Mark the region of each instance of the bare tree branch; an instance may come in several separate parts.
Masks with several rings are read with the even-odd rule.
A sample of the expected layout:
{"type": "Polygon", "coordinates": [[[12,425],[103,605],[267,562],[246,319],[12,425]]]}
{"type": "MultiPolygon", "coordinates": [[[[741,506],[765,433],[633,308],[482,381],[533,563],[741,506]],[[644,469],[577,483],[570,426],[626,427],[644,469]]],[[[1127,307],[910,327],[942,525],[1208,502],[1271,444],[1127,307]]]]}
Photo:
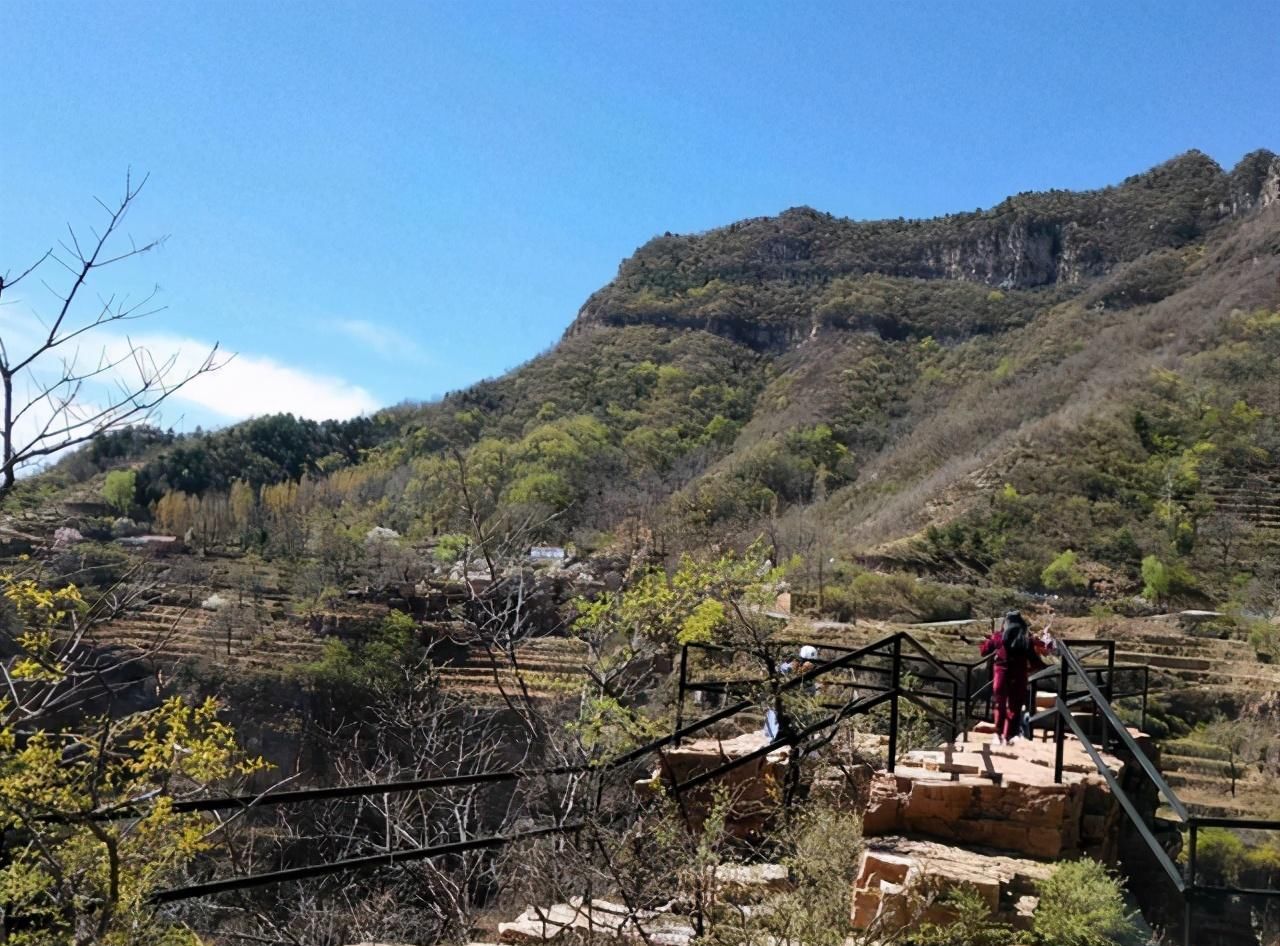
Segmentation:
{"type": "Polygon", "coordinates": [[[3,413],[0,417],[0,499],[13,488],[18,474],[32,463],[107,433],[150,420],[162,403],[195,379],[224,365],[217,343],[189,370],[180,369],[176,353],[158,361],[146,347],[124,338],[124,354],[113,354],[111,343],[104,343],[94,369],[77,369],[78,349],[52,369],[50,354],[106,326],[153,316],[165,308],[154,304],[158,287],[137,301],[115,294],[99,295],[96,306],[80,318],[78,300],[96,271],[151,251],[164,243],[164,236],[139,244],[128,238],[128,247],[117,250],[112,246],[127,213],[147,182],[147,177],[136,183],[127,173],[123,197],[113,206],[94,198],[109,218],[101,230],[91,227],[94,243],[83,245],[72,225],[67,225],[68,239],[57,241],[63,255],[51,248],[12,280],[0,278],[0,305],[4,293],[51,259],[72,277],[64,292],[41,280],[59,302],[57,312],[47,324],[33,312],[42,329],[37,340],[19,354],[12,339],[0,338],[0,386],[3,390],[3,413]],[[106,382],[100,402],[88,403],[97,392],[86,389],[85,382],[106,382]],[[19,378],[29,386],[26,397],[14,391],[19,378]]]}

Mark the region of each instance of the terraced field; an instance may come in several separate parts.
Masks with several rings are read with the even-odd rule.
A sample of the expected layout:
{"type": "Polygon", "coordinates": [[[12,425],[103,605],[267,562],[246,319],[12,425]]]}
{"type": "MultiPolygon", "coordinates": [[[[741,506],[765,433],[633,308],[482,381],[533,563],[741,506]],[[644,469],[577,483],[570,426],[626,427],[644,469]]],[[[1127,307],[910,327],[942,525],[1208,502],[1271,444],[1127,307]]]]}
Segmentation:
{"type": "Polygon", "coordinates": [[[522,685],[534,696],[552,697],[577,692],[584,680],[585,645],[573,638],[548,636],[531,640],[515,650],[517,670],[503,654],[493,651],[478,643],[471,645],[462,660],[442,665],[439,670],[442,686],[453,691],[463,691],[481,696],[499,696],[503,693],[520,694],[522,685]]]}
{"type": "Polygon", "coordinates": [[[1273,541],[1280,542],[1280,472],[1259,472],[1254,474],[1229,480],[1207,483],[1205,488],[1214,501],[1216,510],[1237,516],[1249,524],[1271,535],[1273,541]]]}
{"type": "Polygon", "coordinates": [[[245,620],[221,621],[219,612],[206,610],[198,606],[158,603],[124,615],[95,629],[95,639],[99,642],[126,646],[150,653],[159,663],[205,662],[249,669],[264,673],[284,673],[297,664],[319,659],[322,643],[301,622],[289,619],[274,620],[268,615],[255,615],[245,620]]]}
{"type": "Polygon", "coordinates": [[[126,646],[150,653],[161,665],[183,662],[211,663],[271,674],[287,673],[298,664],[319,659],[324,639],[313,632],[306,622],[290,613],[288,593],[283,589],[279,573],[273,567],[257,562],[251,564],[231,555],[207,563],[198,586],[184,582],[179,577],[185,563],[181,558],[161,578],[149,600],[94,628],[94,637],[98,643],[126,646]]]}

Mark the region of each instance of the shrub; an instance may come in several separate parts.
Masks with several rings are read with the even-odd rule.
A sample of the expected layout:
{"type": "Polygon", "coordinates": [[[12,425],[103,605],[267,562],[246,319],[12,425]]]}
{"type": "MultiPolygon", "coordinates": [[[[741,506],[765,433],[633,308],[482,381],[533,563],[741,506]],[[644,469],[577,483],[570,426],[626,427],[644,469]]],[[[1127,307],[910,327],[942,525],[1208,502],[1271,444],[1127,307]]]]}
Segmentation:
{"type": "Polygon", "coordinates": [[[1011,927],[995,920],[984,898],[972,887],[964,886],[944,891],[934,902],[942,904],[954,913],[955,919],[946,925],[927,923],[908,940],[913,946],[1008,946],[1011,942],[1011,927]]]}
{"type": "Polygon", "coordinates": [[[455,533],[439,535],[432,553],[436,561],[445,565],[451,565],[461,559],[469,544],[470,540],[467,534],[455,533]]]}
{"type": "Polygon", "coordinates": [[[1041,582],[1047,590],[1065,592],[1086,590],[1088,581],[1077,565],[1078,555],[1069,548],[1056,557],[1041,573],[1041,582]]]}
{"type": "Polygon", "coordinates": [[[1038,940],[1045,946],[1138,946],[1146,941],[1144,936],[1125,908],[1123,892],[1119,882],[1103,865],[1090,859],[1065,863],[1040,885],[1040,902],[1034,916],[1033,927],[1038,940]]]}
{"type": "MultiPolygon", "coordinates": [[[[1213,885],[1233,885],[1238,883],[1248,857],[1248,852],[1244,843],[1238,835],[1227,829],[1207,828],[1198,832],[1196,850],[1197,882],[1213,885]]],[[[1185,846],[1180,858],[1185,861],[1190,851],[1185,846]]]]}
{"type": "Polygon", "coordinates": [[[107,474],[103,488],[103,495],[107,503],[123,515],[128,513],[134,504],[136,488],[136,473],[131,470],[116,470],[107,474]]]}
{"type": "Polygon", "coordinates": [[[764,937],[747,941],[808,944],[812,946],[843,946],[849,933],[849,891],[857,871],[862,848],[860,819],[853,813],[824,806],[816,806],[802,812],[786,830],[782,839],[787,852],[783,859],[794,883],[794,888],[774,901],[774,912],[763,917],[764,937]]]}
{"type": "Polygon", "coordinates": [[[408,671],[422,663],[424,652],[416,638],[417,626],[410,615],[393,609],[364,639],[352,644],[333,638],[326,641],[320,660],[306,665],[304,669],[320,687],[373,691],[394,689],[405,681],[408,671]]]}

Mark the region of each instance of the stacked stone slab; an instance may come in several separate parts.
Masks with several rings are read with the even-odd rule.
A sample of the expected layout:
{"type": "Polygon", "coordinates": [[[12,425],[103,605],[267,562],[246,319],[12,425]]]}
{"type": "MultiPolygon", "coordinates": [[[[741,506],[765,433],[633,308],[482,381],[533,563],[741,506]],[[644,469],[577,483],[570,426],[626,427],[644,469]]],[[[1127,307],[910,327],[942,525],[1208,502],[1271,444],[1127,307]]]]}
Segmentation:
{"type": "MultiPolygon", "coordinates": [[[[938,749],[910,752],[893,773],[879,772],[872,779],[862,827],[868,842],[852,897],[852,918],[856,928],[890,930],[912,922],[946,922],[950,917],[944,892],[962,886],[977,890],[997,917],[1023,927],[1035,906],[1035,882],[1047,876],[1060,861],[1085,855],[1114,865],[1122,813],[1105,780],[1081,745],[1072,738],[1065,744],[1063,784],[1053,782],[1054,744],[1050,741],[1023,742],[1010,747],[992,745],[986,733],[974,732],[963,742],[938,749]]],[[[1116,778],[1124,779],[1124,764],[1116,757],[1103,754],[1103,760],[1116,778]]]]}
{"type": "MultiPolygon", "coordinates": [[[[1037,742],[1009,748],[970,743],[968,747],[911,753],[895,773],[878,773],[872,780],[864,824],[865,835],[907,834],[1013,852],[1029,857],[1058,860],[1085,854],[1110,863],[1115,861],[1114,836],[1122,814],[1108,787],[1074,739],[1068,745],[1063,784],[1053,783],[1053,743],[1037,742]]],[[[1113,757],[1105,758],[1118,777],[1124,766],[1113,757]]]]}
{"type": "Polygon", "coordinates": [[[858,930],[878,929],[886,935],[918,923],[929,922],[943,925],[955,918],[943,894],[962,886],[976,891],[997,918],[1017,928],[1026,928],[1037,903],[1037,883],[1050,875],[1053,866],[1041,861],[959,848],[934,842],[901,838],[869,839],[855,884],[852,905],[852,923],[858,930]]]}
{"type": "MultiPolygon", "coordinates": [[[[693,830],[700,831],[717,793],[722,793],[729,807],[725,815],[725,830],[733,836],[743,839],[759,838],[767,829],[778,807],[788,756],[786,747],[743,763],[709,784],[697,787],[686,793],[683,799],[693,830]]],[[[651,778],[636,783],[640,797],[684,783],[697,776],[711,771],[732,760],[742,759],[764,748],[769,742],[762,733],[752,732],[725,739],[709,738],[692,739],[662,752],[651,778]]]]}

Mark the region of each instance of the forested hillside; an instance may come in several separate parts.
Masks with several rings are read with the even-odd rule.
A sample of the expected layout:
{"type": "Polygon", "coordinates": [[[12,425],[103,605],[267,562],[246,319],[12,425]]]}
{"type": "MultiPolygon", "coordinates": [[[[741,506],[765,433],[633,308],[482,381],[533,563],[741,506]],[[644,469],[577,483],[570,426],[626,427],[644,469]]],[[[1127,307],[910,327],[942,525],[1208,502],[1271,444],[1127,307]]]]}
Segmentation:
{"type": "Polygon", "coordinates": [[[1081,608],[1119,606],[1132,595],[1236,605],[1253,614],[1275,606],[1275,579],[1265,574],[1263,550],[1280,535],[1280,382],[1280,158],[1259,150],[1228,172],[1195,151],[1102,191],[1019,194],[988,210],[925,220],[856,222],[801,208],[691,236],[663,235],[644,244],[583,307],[560,344],[510,373],[427,404],[405,404],[344,425],[268,417],[199,437],[136,432],[94,445],[22,489],[12,504],[65,489],[90,490],[113,465],[136,469],[132,514],[178,535],[196,528],[206,543],[235,542],[286,559],[338,530],[355,537],[378,525],[422,541],[477,530],[498,518],[536,523],[530,539],[656,557],[763,537],[776,560],[800,556],[796,584],[833,613],[890,611],[940,617],[965,613],[976,597],[1045,591],[1075,597],[1081,608]]]}

